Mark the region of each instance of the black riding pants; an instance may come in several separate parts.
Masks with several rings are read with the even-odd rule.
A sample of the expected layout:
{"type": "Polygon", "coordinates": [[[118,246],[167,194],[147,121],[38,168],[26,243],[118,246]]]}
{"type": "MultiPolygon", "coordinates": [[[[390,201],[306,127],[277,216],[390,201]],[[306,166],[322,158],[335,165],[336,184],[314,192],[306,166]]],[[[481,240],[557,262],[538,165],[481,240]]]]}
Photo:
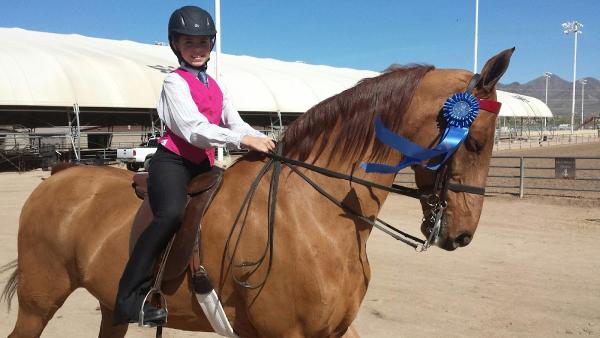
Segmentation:
{"type": "Polygon", "coordinates": [[[160,145],[150,161],[149,171],[148,192],[150,205],[154,215],[154,219],[148,227],[140,236],[136,243],[119,283],[119,287],[115,304],[113,325],[137,321],[144,297],[152,286],[152,276],[154,264],[157,258],[166,247],[169,241],[179,228],[187,202],[186,186],[193,177],[210,169],[210,161],[206,160],[200,164],[195,164],[171,152],[160,145]]]}

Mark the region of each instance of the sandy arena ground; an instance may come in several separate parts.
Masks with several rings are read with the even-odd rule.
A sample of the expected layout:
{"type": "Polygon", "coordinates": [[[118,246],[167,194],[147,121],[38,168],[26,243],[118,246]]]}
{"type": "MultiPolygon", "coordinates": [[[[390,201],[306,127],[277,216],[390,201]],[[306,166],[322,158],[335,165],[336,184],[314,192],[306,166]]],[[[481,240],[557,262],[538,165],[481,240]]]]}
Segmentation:
{"type": "MultiPolygon", "coordinates": [[[[370,286],[355,324],[362,337],[539,337],[600,336],[600,222],[600,204],[598,200],[529,198],[519,200],[513,197],[496,196],[487,198],[479,228],[471,245],[453,252],[446,252],[436,248],[421,254],[375,230],[367,245],[373,273],[370,286]]],[[[36,171],[22,174],[0,172],[0,266],[16,258],[18,219],[21,207],[28,195],[47,173],[36,171]]],[[[42,337],[97,337],[100,315],[96,300],[84,290],[76,290],[51,320],[42,337]]],[[[384,206],[380,217],[416,235],[421,215],[416,200],[400,197],[390,197],[384,206]]],[[[12,311],[6,312],[4,303],[0,312],[0,336],[8,336],[15,322],[18,304],[14,298],[12,311]]],[[[211,334],[165,330],[164,337],[215,337],[211,334]]],[[[154,337],[154,331],[131,326],[127,337],[154,337]]],[[[0,276],[0,288],[4,286],[8,274],[0,276]]],[[[592,151],[598,152],[598,143],[592,151]]],[[[565,152],[572,153],[569,147],[565,152]]]]}

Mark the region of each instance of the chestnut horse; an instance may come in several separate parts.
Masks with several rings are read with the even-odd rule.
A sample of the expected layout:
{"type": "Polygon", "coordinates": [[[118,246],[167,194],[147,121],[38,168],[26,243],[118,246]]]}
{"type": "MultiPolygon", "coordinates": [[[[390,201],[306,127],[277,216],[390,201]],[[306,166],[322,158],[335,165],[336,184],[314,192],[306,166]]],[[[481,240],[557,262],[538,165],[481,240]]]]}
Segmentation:
{"type": "MultiPolygon", "coordinates": [[[[318,192],[295,172],[283,165],[280,175],[273,232],[266,231],[270,173],[264,176],[240,222],[234,220],[250,186],[268,158],[262,154],[250,153],[226,170],[222,187],[204,217],[201,242],[203,262],[214,283],[232,327],[240,337],[325,337],[358,336],[352,326],[368,286],[371,274],[365,248],[372,226],[362,218],[339,207],[318,192]],[[260,288],[245,288],[236,279],[255,285],[263,283],[260,288]],[[258,261],[262,257],[268,264],[249,266],[243,262],[258,261]],[[265,243],[271,243],[272,255],[265,255],[265,243]]],[[[140,202],[131,189],[132,175],[128,171],[109,167],[78,166],[61,171],[45,180],[34,190],[22,209],[18,239],[18,264],[4,292],[8,302],[16,289],[19,303],[17,322],[10,337],[39,337],[47,323],[73,290],[82,286],[99,300],[102,316],[99,337],[124,337],[128,326],[112,326],[112,313],[118,282],[128,257],[130,227],[140,202]]],[[[397,164],[403,156],[377,141],[373,126],[376,116],[380,116],[386,127],[424,147],[430,147],[439,141],[445,123],[440,120],[440,109],[450,95],[464,91],[474,74],[463,70],[438,69],[419,65],[391,68],[379,76],[363,80],[353,87],[316,105],[290,125],[284,134],[285,156],[387,186],[392,186],[395,174],[365,173],[355,164],[368,161],[397,164]]],[[[464,185],[484,188],[493,145],[497,114],[481,109],[466,139],[451,159],[450,179],[464,185]]],[[[449,250],[468,244],[477,228],[484,196],[460,191],[447,191],[447,206],[436,245],[449,250]]],[[[169,311],[168,327],[194,331],[213,331],[194,297],[188,276],[163,284],[169,311]]],[[[331,194],[369,219],[376,217],[388,193],[300,168],[301,172],[331,194]]],[[[514,49],[508,49],[488,60],[472,93],[481,99],[496,100],[496,83],[506,70],[514,49]]],[[[422,192],[432,187],[435,173],[414,165],[417,185],[422,192]]]]}

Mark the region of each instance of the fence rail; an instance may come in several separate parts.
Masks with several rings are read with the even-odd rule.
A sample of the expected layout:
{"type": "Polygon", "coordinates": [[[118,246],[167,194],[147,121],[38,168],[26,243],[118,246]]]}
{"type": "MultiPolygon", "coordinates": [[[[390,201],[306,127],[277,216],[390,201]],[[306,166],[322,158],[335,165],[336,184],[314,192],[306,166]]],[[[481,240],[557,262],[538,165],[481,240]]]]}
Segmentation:
{"type": "Polygon", "coordinates": [[[497,132],[493,150],[495,151],[504,150],[513,150],[528,149],[561,145],[573,145],[600,142],[600,129],[596,132],[585,134],[573,134],[535,135],[508,137],[510,138],[499,137],[497,132]]]}
{"type": "MultiPolygon", "coordinates": [[[[558,157],[538,156],[508,156],[498,155],[492,157],[489,170],[486,188],[486,194],[512,194],[521,198],[527,195],[561,196],[591,198],[600,198],[600,157],[578,156],[571,157],[563,156],[558,157]],[[562,162],[567,161],[567,166],[562,162]]],[[[397,177],[396,182],[404,185],[415,186],[412,170],[404,168],[397,177]]]]}

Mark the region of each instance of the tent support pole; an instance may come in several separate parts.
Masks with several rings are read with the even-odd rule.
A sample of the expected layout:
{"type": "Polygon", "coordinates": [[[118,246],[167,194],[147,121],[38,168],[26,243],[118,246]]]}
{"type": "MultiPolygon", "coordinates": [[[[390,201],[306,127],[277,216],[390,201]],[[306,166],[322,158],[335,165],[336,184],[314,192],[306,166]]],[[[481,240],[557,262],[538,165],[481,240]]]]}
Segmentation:
{"type": "Polygon", "coordinates": [[[79,106],[76,102],[73,105],[73,114],[75,114],[75,118],[71,119],[71,112],[67,110],[67,120],[69,123],[69,133],[68,137],[71,142],[71,146],[73,147],[73,151],[75,154],[75,159],[80,162],[81,158],[81,127],[79,124],[79,106]],[[73,120],[75,120],[75,126],[73,126],[73,120]],[[77,146],[75,143],[75,139],[77,139],[77,146]]]}
{"type": "Polygon", "coordinates": [[[156,134],[155,132],[156,130],[155,122],[153,116],[153,115],[151,110],[150,109],[149,114],[151,125],[151,131],[153,138],[156,134]]]}
{"type": "MultiPolygon", "coordinates": [[[[79,155],[75,142],[76,133],[74,130],[73,124],[73,120],[71,117],[71,111],[67,110],[67,116],[68,124],[69,134],[67,135],[71,145],[77,161],[79,161],[80,160],[79,155]]],[[[73,113],[75,113],[75,103],[73,106],[73,113]]]]}
{"type": "Polygon", "coordinates": [[[81,160],[81,135],[80,116],[79,117],[80,112],[79,107],[77,103],[76,104],[75,102],[74,107],[76,122],[76,127],[77,147],[77,156],[78,160],[81,160]]]}

